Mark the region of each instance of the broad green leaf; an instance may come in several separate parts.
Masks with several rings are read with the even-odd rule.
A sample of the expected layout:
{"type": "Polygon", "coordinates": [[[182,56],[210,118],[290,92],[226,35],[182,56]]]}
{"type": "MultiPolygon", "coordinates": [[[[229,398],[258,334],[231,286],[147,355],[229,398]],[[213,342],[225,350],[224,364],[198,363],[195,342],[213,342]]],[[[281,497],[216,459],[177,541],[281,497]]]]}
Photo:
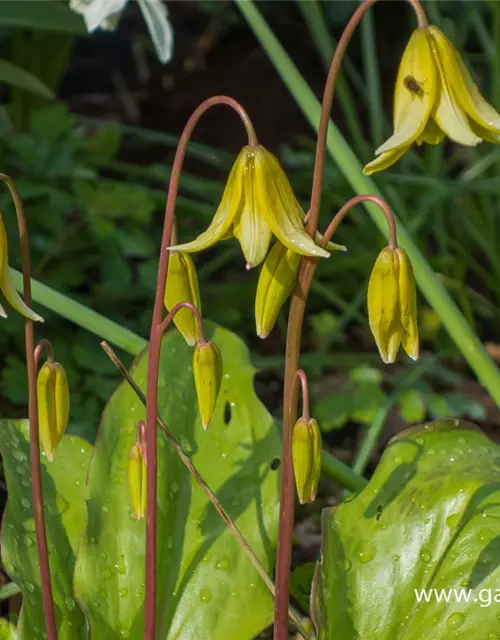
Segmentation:
{"type": "MultiPolygon", "coordinates": [[[[244,344],[227,330],[217,326],[211,337],[221,349],[224,366],[224,377],[218,403],[208,431],[204,432],[198,415],[192,372],[192,351],[177,332],[171,332],[164,338],[160,367],[159,396],[159,414],[172,430],[201,473],[234,519],[267,570],[271,573],[277,535],[279,473],[272,464],[280,449],[276,425],[253,391],[253,370],[244,344]]],[[[258,575],[198,486],[194,483],[160,431],[158,441],[158,620],[159,638],[173,640],[252,639],[272,621],[272,599],[258,575]]],[[[135,438],[137,420],[145,418],[145,410],[131,389],[123,382],[105,409],[89,474],[88,527],[79,552],[75,577],[75,589],[89,620],[92,637],[142,639],[144,612],[145,521],[135,521],[131,515],[127,473],[129,452],[135,438]]],[[[133,376],[144,391],[147,369],[147,353],[143,353],[134,364],[133,376]]]]}
{"type": "Polygon", "coordinates": [[[313,589],[313,605],[319,640],[425,640],[486,640],[500,637],[500,620],[498,613],[500,574],[500,447],[471,425],[456,419],[416,427],[402,433],[390,442],[371,481],[352,501],[324,511],[322,561],[318,566],[313,589]],[[448,599],[435,597],[428,591],[429,602],[419,603],[414,589],[461,590],[469,597],[461,600],[448,591],[448,599]],[[489,595],[492,606],[483,605],[489,595]]]}
{"type": "Polygon", "coordinates": [[[4,618],[0,618],[0,640],[16,640],[17,636],[15,626],[6,619],[4,618]]]}
{"type": "Polygon", "coordinates": [[[0,26],[18,27],[77,34],[82,34],[86,33],[85,25],[82,17],[71,11],[66,4],[49,0],[26,0],[22,2],[18,0],[3,0],[0,4],[0,26]]]}
{"type": "MultiPolygon", "coordinates": [[[[72,584],[76,552],[85,523],[85,480],[92,446],[77,436],[64,436],[58,447],[55,459],[51,464],[42,454],[42,472],[49,557],[58,631],[58,640],[83,640],[87,637],[85,620],[82,612],[75,603],[72,584]]],[[[6,571],[21,588],[23,593],[23,604],[18,627],[20,640],[41,640],[46,637],[43,615],[38,559],[36,552],[29,458],[28,420],[5,420],[0,422],[0,445],[9,494],[1,531],[2,562],[6,571]]]]}
{"type": "Polygon", "coordinates": [[[29,72],[6,60],[0,58],[0,82],[20,88],[48,99],[54,99],[54,95],[50,88],[35,76],[29,72]]]}

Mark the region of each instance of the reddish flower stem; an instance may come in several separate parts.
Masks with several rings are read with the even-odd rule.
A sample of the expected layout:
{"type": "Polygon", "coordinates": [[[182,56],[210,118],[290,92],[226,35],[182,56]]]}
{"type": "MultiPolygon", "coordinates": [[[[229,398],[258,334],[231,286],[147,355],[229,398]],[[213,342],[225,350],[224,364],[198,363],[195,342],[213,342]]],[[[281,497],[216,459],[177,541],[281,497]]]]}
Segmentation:
{"type": "Polygon", "coordinates": [[[168,248],[171,244],[171,239],[179,180],[188,143],[195,127],[202,115],[210,108],[217,105],[226,105],[236,111],[245,126],[250,147],[258,144],[254,128],[247,113],[237,101],[227,96],[215,96],[206,100],[193,112],[182,133],[175,155],[168,191],[160,254],[156,292],[151,324],[147,381],[146,424],[146,443],[148,459],[147,474],[146,553],[145,572],[145,613],[144,640],[155,640],[156,620],[156,564],[157,522],[157,419],[158,379],[162,331],[162,321],[165,289],[169,258],[168,248]]]}
{"type": "Polygon", "coordinates": [[[54,359],[54,354],[52,345],[49,340],[44,338],[39,341],[36,346],[34,352],[35,367],[38,371],[39,361],[40,357],[43,350],[45,347],[47,354],[47,360],[51,363],[54,359]]]}
{"type": "Polygon", "coordinates": [[[302,416],[305,420],[310,421],[310,412],[309,393],[307,377],[305,371],[302,369],[298,369],[295,374],[294,380],[299,380],[301,386],[302,396],[302,416]]]}
{"type": "MultiPolygon", "coordinates": [[[[52,590],[44,514],[38,419],[37,388],[36,384],[37,370],[35,358],[35,350],[33,321],[25,317],[25,343],[29,398],[29,406],[28,411],[29,427],[30,464],[31,470],[33,510],[34,514],[36,547],[39,561],[43,608],[47,636],[48,640],[57,640],[57,632],[52,590]]],[[[21,198],[13,181],[8,175],[1,173],[0,178],[8,187],[14,202],[18,224],[21,252],[21,257],[23,277],[23,295],[25,303],[31,308],[32,302],[28,231],[21,198]]]]}
{"type": "MultiPolygon", "coordinates": [[[[275,583],[276,589],[274,635],[274,640],[288,640],[288,619],[286,615],[289,602],[289,587],[294,515],[294,499],[293,468],[291,451],[293,427],[297,419],[297,408],[298,390],[295,381],[298,373],[301,337],[306,302],[313,276],[319,261],[319,258],[304,258],[301,264],[297,284],[291,298],[287,337],[283,411],[283,443],[279,532],[275,583]],[[285,607],[285,617],[283,617],[283,607],[285,607]]],[[[359,203],[368,201],[378,205],[386,216],[389,228],[390,246],[397,247],[396,228],[392,211],[384,199],[374,195],[359,195],[351,199],[336,213],[324,234],[320,245],[325,246],[330,241],[338,226],[348,212],[359,203]]]]}

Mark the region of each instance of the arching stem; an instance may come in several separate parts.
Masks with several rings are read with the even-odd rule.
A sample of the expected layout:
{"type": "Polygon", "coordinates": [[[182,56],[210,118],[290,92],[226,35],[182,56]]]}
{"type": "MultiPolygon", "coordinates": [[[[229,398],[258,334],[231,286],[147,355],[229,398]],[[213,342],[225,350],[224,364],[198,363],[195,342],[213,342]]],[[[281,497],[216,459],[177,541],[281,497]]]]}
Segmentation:
{"type": "Polygon", "coordinates": [[[246,128],[249,146],[254,146],[258,144],[254,128],[247,113],[237,101],[227,96],[215,96],[206,100],[193,112],[183,131],[176,151],[169,185],[160,253],[157,283],[150,333],[146,403],[146,445],[148,453],[147,480],[146,545],[145,578],[145,615],[144,640],[155,640],[156,620],[156,570],[157,518],[157,411],[159,364],[162,332],[161,327],[163,312],[164,296],[169,258],[168,246],[172,246],[171,239],[179,181],[187,146],[196,125],[203,114],[213,106],[226,105],[236,111],[246,128]]]}
{"type": "MultiPolygon", "coordinates": [[[[28,416],[29,420],[29,436],[31,477],[36,546],[40,569],[40,577],[44,618],[48,640],[57,640],[57,630],[52,591],[44,513],[38,420],[37,386],[36,381],[37,373],[33,321],[25,317],[25,343],[29,398],[28,416]]],[[[32,302],[28,231],[21,198],[13,181],[8,175],[1,173],[0,178],[8,187],[14,202],[18,224],[20,242],[23,279],[23,295],[25,303],[31,308],[32,302]]]]}

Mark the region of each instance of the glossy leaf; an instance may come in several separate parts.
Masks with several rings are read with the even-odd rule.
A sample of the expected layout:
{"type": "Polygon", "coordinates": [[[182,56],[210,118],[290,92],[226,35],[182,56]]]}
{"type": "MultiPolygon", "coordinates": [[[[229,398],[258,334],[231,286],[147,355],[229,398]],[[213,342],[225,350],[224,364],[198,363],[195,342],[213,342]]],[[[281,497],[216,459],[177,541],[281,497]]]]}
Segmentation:
{"type": "Polygon", "coordinates": [[[313,590],[313,605],[319,640],[423,640],[483,640],[500,637],[500,621],[494,597],[500,598],[500,448],[474,427],[458,420],[450,420],[417,427],[402,433],[389,444],[371,481],[356,497],[338,507],[324,510],[322,562],[318,565],[313,590]],[[414,589],[462,589],[469,593],[468,602],[448,595],[448,601],[430,595],[430,602],[418,602],[414,589]],[[484,604],[489,594],[490,606],[484,604]]]}
{"type": "Polygon", "coordinates": [[[54,99],[54,95],[50,88],[35,76],[29,72],[6,60],[0,58],[0,83],[11,85],[48,99],[54,99]]]}
{"type": "MultiPolygon", "coordinates": [[[[83,640],[87,637],[85,620],[82,612],[75,603],[72,584],[76,552],[85,524],[85,479],[92,447],[78,436],[63,436],[53,463],[42,456],[42,470],[47,533],[53,592],[57,620],[58,640],[83,640]]],[[[23,605],[18,626],[19,640],[43,640],[46,636],[43,615],[38,560],[36,552],[29,458],[28,420],[3,420],[0,425],[0,444],[9,496],[2,524],[1,541],[3,566],[14,581],[21,587],[23,594],[23,605]]]]}
{"type": "MultiPolygon", "coordinates": [[[[277,534],[279,472],[271,469],[271,463],[279,453],[279,436],[271,417],[255,395],[253,388],[253,370],[244,344],[227,330],[217,327],[210,337],[221,349],[224,371],[221,390],[209,430],[204,432],[198,415],[192,368],[192,350],[175,330],[164,339],[160,366],[159,412],[238,525],[266,568],[271,573],[277,534]]],[[[194,483],[160,431],[158,441],[158,638],[173,640],[227,638],[233,640],[249,640],[272,621],[272,599],[256,572],[198,486],[194,483]]],[[[144,618],[144,567],[145,521],[132,519],[128,487],[127,467],[129,451],[135,439],[137,420],[145,418],[145,410],[131,389],[124,382],[112,397],[104,413],[89,474],[89,525],[81,546],[76,569],[75,588],[89,620],[92,637],[142,639],[144,618]]],[[[147,356],[145,352],[135,363],[133,375],[140,387],[145,390],[147,356]]]]}

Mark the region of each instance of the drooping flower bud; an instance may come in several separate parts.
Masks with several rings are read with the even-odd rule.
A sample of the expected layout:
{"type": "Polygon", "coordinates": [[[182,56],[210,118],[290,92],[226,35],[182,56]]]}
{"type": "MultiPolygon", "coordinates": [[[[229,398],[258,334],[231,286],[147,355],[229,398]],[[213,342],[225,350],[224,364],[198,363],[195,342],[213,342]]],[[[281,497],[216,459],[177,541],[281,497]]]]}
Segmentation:
{"type": "Polygon", "coordinates": [[[207,342],[202,340],[197,343],[193,355],[193,368],[195,385],[197,396],[199,409],[203,427],[206,430],[213,414],[222,380],[222,360],[220,352],[217,346],[211,341],[207,342]]]}
{"type": "MultiPolygon", "coordinates": [[[[30,309],[19,295],[16,290],[10,274],[10,268],[8,264],[8,240],[2,217],[0,214],[0,289],[5,298],[14,309],[25,317],[34,321],[38,321],[43,322],[43,318],[30,309]]],[[[0,305],[0,317],[7,317],[5,310],[0,305]]]]}
{"type": "Polygon", "coordinates": [[[300,504],[315,501],[321,470],[321,435],[319,426],[316,420],[311,418],[309,419],[302,417],[295,424],[292,435],[292,456],[295,481],[300,504]]]}
{"type": "Polygon", "coordinates": [[[135,518],[139,520],[144,518],[146,511],[147,487],[146,458],[146,452],[144,440],[144,423],[139,423],[139,429],[138,440],[132,447],[129,456],[128,469],[129,489],[132,512],[135,518]]]}
{"type": "MultiPolygon", "coordinates": [[[[189,302],[201,312],[200,292],[196,270],[192,259],[189,254],[178,252],[170,252],[164,300],[165,306],[169,312],[180,302],[189,302]]],[[[173,320],[177,328],[189,345],[193,347],[199,339],[199,331],[195,316],[189,308],[181,308],[176,313],[173,320]]]]}
{"type": "Polygon", "coordinates": [[[255,303],[255,315],[257,335],[262,338],[266,338],[272,330],[279,314],[281,308],[291,293],[296,281],[301,259],[300,255],[278,242],[273,246],[265,260],[260,273],[257,287],[255,303]]]}
{"type": "Polygon", "coordinates": [[[59,363],[49,360],[41,366],[37,379],[38,414],[40,438],[42,446],[49,461],[54,459],[56,449],[68,425],[70,405],[70,393],[65,370],[59,363]]]}
{"type": "Polygon", "coordinates": [[[383,361],[387,363],[394,363],[400,344],[412,359],[417,360],[419,351],[418,336],[416,298],[416,287],[411,263],[405,251],[399,248],[395,249],[386,246],[379,255],[372,270],[368,287],[368,307],[369,323],[383,361]]]}

